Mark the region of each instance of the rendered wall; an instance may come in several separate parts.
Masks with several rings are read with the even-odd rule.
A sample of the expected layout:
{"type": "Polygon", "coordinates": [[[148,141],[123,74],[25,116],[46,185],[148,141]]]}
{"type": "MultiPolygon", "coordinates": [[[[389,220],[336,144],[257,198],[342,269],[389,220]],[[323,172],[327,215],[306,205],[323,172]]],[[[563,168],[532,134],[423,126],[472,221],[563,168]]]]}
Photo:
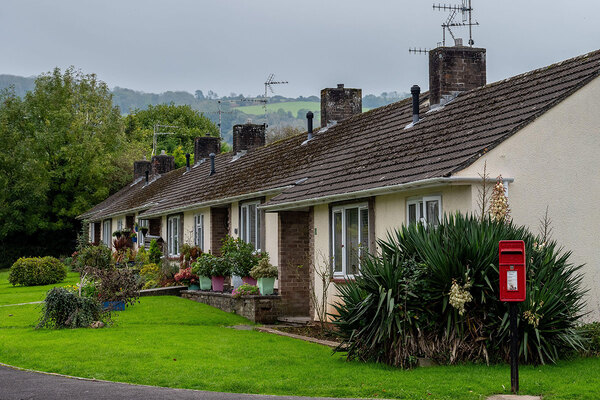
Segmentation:
{"type": "MultiPolygon", "coordinates": [[[[458,175],[469,176],[482,172],[485,161],[492,178],[501,173],[505,177],[513,177],[514,181],[509,187],[509,204],[514,222],[529,226],[533,233],[538,233],[539,220],[548,206],[553,229],[553,238],[573,253],[571,260],[577,264],[585,263],[584,271],[585,275],[584,283],[590,290],[588,298],[588,310],[592,319],[600,320],[600,213],[597,208],[600,192],[600,78],[596,78],[512,137],[508,139],[458,175]]],[[[476,200],[476,190],[472,196],[476,200]]]]}

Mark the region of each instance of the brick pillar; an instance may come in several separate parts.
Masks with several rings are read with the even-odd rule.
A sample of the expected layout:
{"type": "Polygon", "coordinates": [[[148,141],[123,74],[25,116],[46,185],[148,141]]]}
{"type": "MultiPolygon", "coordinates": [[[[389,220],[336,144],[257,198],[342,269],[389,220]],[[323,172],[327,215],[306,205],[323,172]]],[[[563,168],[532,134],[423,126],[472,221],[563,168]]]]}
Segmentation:
{"type": "Polygon", "coordinates": [[[334,121],[339,122],[352,116],[362,112],[362,89],[345,88],[343,84],[338,84],[337,88],[326,88],[321,90],[321,127],[325,127],[334,121]]]}
{"type": "Polygon", "coordinates": [[[229,208],[211,208],[211,222],[210,226],[211,232],[211,250],[212,254],[219,256],[221,255],[221,248],[223,239],[228,235],[229,231],[229,208]]]}
{"type": "Polygon", "coordinates": [[[310,306],[310,212],[278,212],[279,218],[278,226],[279,236],[278,240],[279,258],[279,293],[282,298],[282,307],[286,316],[309,316],[310,306]]]}

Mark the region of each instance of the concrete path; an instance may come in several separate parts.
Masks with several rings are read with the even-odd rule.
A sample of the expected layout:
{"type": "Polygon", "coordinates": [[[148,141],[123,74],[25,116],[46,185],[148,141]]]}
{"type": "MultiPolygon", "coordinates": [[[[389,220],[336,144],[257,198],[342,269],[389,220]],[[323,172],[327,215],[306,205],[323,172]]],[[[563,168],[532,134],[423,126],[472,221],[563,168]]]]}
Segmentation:
{"type": "Polygon", "coordinates": [[[70,377],[56,374],[49,374],[18,369],[0,364],[0,400],[31,400],[35,399],[52,400],[74,399],[97,400],[122,399],[135,400],[186,400],[190,399],[203,400],[289,400],[312,399],[324,400],[329,398],[316,398],[289,396],[277,396],[238,394],[167,388],[101,381],[70,377]]]}

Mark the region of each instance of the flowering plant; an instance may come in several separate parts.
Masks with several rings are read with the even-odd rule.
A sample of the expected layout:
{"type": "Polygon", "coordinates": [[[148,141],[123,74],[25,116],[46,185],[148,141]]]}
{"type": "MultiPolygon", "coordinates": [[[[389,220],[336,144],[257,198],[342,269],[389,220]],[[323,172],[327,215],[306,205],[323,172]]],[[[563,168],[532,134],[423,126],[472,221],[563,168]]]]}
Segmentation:
{"type": "Polygon", "coordinates": [[[260,293],[259,288],[256,286],[251,285],[247,284],[243,284],[233,290],[232,295],[233,298],[239,298],[243,296],[250,295],[259,295],[260,293]]]}
{"type": "Polygon", "coordinates": [[[192,267],[186,267],[188,268],[181,269],[175,274],[174,278],[176,282],[189,286],[190,284],[194,284],[198,282],[198,276],[192,273],[191,268],[192,267]]]}

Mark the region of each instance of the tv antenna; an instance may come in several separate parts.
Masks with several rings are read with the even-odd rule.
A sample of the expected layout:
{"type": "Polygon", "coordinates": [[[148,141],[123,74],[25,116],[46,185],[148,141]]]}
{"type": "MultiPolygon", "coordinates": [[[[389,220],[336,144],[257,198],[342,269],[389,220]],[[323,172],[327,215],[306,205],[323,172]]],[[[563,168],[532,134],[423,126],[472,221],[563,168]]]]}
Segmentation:
{"type": "Polygon", "coordinates": [[[421,55],[422,54],[428,54],[430,50],[425,48],[425,49],[418,48],[418,50],[415,46],[415,48],[409,48],[409,53],[417,55],[417,54],[421,55]]]}
{"type": "Polygon", "coordinates": [[[268,77],[264,84],[265,85],[264,100],[264,102],[265,126],[267,123],[267,108],[268,96],[268,92],[274,93],[272,86],[275,85],[284,84],[288,84],[288,81],[275,81],[275,77],[274,73],[271,73],[268,77]]]}
{"type": "Polygon", "coordinates": [[[453,40],[457,41],[451,28],[469,26],[469,39],[468,44],[472,47],[474,43],[472,36],[472,27],[480,24],[472,21],[472,0],[462,0],[462,5],[433,4],[433,10],[448,11],[449,13],[448,17],[442,25],[443,35],[442,47],[446,45],[446,31],[449,33],[453,40]],[[462,17],[462,22],[456,19],[459,11],[462,17]]]}
{"type": "Polygon", "coordinates": [[[153,143],[152,156],[156,155],[157,140],[157,136],[160,135],[165,135],[174,134],[174,132],[163,132],[162,133],[161,128],[180,128],[177,126],[161,125],[157,123],[153,125],[153,143]]]}
{"type": "Polygon", "coordinates": [[[251,99],[241,98],[243,99],[229,100],[217,100],[218,104],[218,111],[210,113],[218,113],[219,117],[218,127],[219,129],[219,135],[222,139],[222,119],[221,114],[232,114],[236,111],[232,110],[228,111],[222,111],[222,103],[225,102],[233,104],[240,102],[245,102],[262,103],[266,104],[268,100],[264,99],[251,99]]]}

